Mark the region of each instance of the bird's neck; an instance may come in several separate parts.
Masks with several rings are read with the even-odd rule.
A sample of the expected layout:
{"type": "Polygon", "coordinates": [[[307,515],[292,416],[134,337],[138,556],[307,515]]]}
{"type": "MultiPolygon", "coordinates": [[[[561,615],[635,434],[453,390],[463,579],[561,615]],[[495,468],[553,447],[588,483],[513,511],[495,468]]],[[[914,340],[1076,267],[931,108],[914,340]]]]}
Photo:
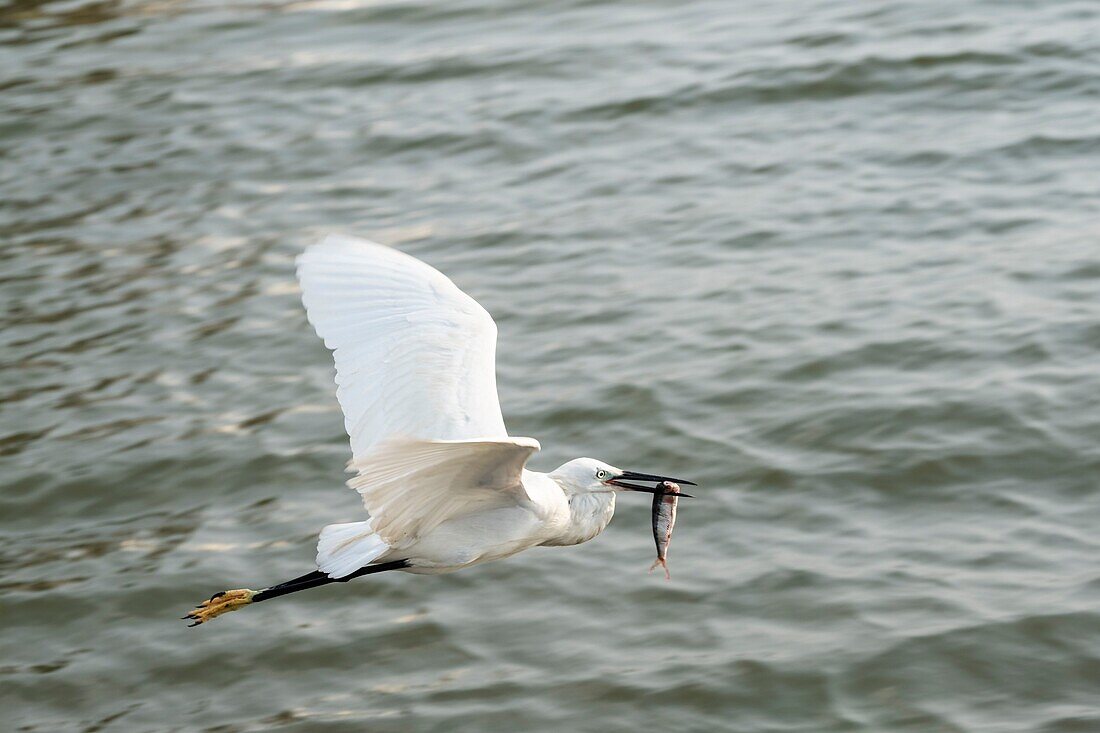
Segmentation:
{"type": "Polygon", "coordinates": [[[611,520],[615,507],[615,493],[610,491],[602,493],[588,493],[572,494],[567,497],[569,518],[553,541],[545,544],[562,546],[579,544],[588,541],[601,533],[611,520]]]}

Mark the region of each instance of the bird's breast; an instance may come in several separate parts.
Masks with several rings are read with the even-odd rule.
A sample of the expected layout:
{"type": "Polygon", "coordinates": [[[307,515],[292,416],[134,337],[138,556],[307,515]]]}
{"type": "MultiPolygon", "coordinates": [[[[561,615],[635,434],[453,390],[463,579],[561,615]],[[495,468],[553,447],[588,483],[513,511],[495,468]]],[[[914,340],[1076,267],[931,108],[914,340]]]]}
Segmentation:
{"type": "Polygon", "coordinates": [[[595,493],[576,494],[569,497],[568,502],[569,515],[554,537],[542,544],[549,546],[565,546],[583,543],[599,535],[610,522],[615,510],[615,492],[595,493]]]}

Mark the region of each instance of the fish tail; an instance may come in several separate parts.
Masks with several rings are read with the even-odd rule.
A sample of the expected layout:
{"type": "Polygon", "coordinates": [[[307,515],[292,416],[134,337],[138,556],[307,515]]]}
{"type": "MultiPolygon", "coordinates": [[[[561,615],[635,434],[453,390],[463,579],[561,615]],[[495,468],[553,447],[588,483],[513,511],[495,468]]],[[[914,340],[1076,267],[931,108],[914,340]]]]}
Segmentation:
{"type": "Polygon", "coordinates": [[[661,566],[665,571],[666,577],[666,581],[671,579],[670,572],[665,558],[659,557],[652,563],[649,569],[649,572],[652,572],[656,567],[661,566]]]}

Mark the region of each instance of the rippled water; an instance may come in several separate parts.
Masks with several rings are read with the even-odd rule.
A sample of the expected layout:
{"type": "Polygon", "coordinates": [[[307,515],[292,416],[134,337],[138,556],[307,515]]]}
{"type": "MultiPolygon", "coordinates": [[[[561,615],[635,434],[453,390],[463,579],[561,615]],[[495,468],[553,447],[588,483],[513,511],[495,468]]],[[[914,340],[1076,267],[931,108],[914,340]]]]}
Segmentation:
{"type": "Polygon", "coordinates": [[[20,2],[0,3],[0,455],[0,594],[2,727],[19,731],[972,731],[1070,733],[1100,730],[1100,198],[1100,8],[1093,2],[359,2],[20,2]],[[646,573],[652,554],[647,501],[624,499],[609,531],[581,548],[543,549],[446,577],[386,576],[300,594],[189,631],[177,618],[197,600],[225,586],[270,584],[311,570],[315,533],[325,523],[359,518],[358,499],[341,485],[347,452],[327,353],[306,324],[291,270],[296,252],[330,230],[366,235],[424,257],[486,305],[500,323],[499,383],[510,432],[542,440],[541,470],[579,454],[696,479],[703,498],[683,507],[670,558],[673,582],[646,573]]]}

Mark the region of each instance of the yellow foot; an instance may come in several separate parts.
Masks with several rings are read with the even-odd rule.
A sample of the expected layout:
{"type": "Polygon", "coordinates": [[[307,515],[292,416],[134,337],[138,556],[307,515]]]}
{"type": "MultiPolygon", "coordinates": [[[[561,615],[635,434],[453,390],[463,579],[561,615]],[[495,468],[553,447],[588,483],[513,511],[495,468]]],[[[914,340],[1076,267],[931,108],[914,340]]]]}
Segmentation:
{"type": "Polygon", "coordinates": [[[658,565],[664,568],[666,576],[666,580],[670,580],[670,573],[667,564],[666,560],[662,558],[659,558],[653,562],[649,569],[649,572],[652,572],[658,565]]]}
{"type": "Polygon", "coordinates": [[[231,611],[237,610],[253,602],[253,598],[258,592],[250,589],[235,589],[218,593],[202,603],[183,618],[194,620],[189,626],[196,626],[231,611]]]}

